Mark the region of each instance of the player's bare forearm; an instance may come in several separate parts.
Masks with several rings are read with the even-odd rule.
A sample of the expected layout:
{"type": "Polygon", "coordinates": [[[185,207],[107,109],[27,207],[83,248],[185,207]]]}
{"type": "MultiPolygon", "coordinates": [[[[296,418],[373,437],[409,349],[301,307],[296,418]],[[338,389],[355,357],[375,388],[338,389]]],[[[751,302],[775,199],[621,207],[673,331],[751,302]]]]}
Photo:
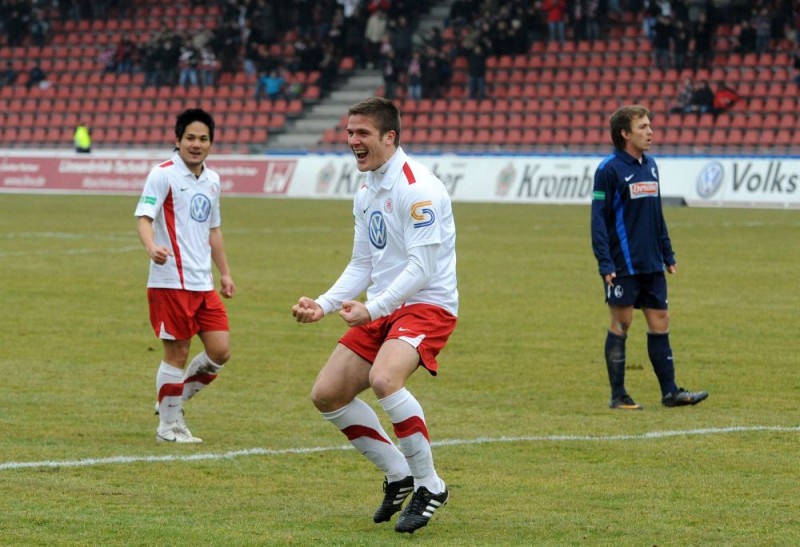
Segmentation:
{"type": "Polygon", "coordinates": [[[172,256],[172,251],[165,247],[159,246],[155,241],[155,234],[153,226],[153,219],[146,216],[140,216],[137,220],[137,233],[140,240],[149,256],[156,264],[161,265],[165,264],[169,256],[172,256]]]}

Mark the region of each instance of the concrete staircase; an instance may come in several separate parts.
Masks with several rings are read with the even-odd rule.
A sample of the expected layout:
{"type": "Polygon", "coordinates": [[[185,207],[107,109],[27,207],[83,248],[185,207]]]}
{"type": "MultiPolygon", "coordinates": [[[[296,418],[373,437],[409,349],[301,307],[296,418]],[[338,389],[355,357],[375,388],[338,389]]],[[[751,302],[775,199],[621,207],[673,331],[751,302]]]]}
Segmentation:
{"type": "MultiPolygon", "coordinates": [[[[271,138],[267,145],[267,151],[306,151],[316,149],[321,138],[326,129],[338,127],[341,118],[346,114],[349,107],[359,101],[374,95],[383,82],[379,70],[357,70],[344,82],[340,83],[339,87],[318,103],[306,109],[301,117],[287,124],[287,131],[271,138]]],[[[345,135],[342,131],[342,145],[346,142],[345,135]]]]}
{"type": "MultiPolygon", "coordinates": [[[[319,102],[306,109],[301,117],[287,123],[285,132],[269,137],[266,148],[266,152],[302,152],[318,150],[325,130],[337,127],[350,106],[366,98],[373,96],[383,84],[382,76],[380,70],[356,69],[350,76],[341,80],[333,91],[319,102]]],[[[435,26],[442,26],[444,21],[449,14],[450,7],[454,0],[439,0],[420,20],[414,38],[416,44],[421,44],[424,36],[435,26]]],[[[342,147],[346,142],[346,134],[342,131],[342,147]]]]}

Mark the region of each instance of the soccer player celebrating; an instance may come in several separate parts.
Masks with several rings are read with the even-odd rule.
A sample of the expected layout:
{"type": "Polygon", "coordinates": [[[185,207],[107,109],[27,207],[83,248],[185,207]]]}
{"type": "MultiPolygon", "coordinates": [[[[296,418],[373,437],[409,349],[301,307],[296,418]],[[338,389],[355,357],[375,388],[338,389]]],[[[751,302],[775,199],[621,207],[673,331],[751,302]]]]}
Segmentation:
{"type": "Polygon", "coordinates": [[[359,171],[367,173],[365,182],[354,197],[355,234],[352,258],[334,285],[316,300],[303,296],[291,310],[297,322],[312,323],[337,310],[350,329],[344,334],[317,377],[311,393],[312,401],[323,417],[337,427],[359,451],[384,473],[384,499],[372,518],[376,523],[389,521],[413,491],[412,498],[397,520],[395,531],[411,533],[427,524],[434,512],[448,501],[448,489],[435,470],[427,425],[420,404],[404,385],[410,376],[420,365],[436,376],[438,367],[436,358],[455,328],[458,308],[454,221],[450,199],[442,182],[427,169],[407,156],[400,146],[400,112],[390,100],[373,97],[351,107],[348,112],[347,137],[359,171]],[[370,387],[392,423],[397,445],[390,439],[372,408],[356,396],[370,387]],[[353,300],[366,289],[366,303],[353,300]]]}
{"type": "Polygon", "coordinates": [[[648,154],[653,134],[647,109],[638,105],[620,107],[610,119],[611,135],[615,151],[601,162],[595,173],[591,218],[592,245],[604,286],[611,321],[605,344],[605,356],[611,391],[610,408],[636,410],[642,409],[627,392],[625,385],[625,343],[635,307],[642,310],[648,326],[647,343],[649,357],[660,385],[663,405],[667,407],[694,405],[708,398],[707,391],[691,392],[676,386],[672,351],[669,339],[669,319],[665,270],[671,274],[676,273],[676,262],[662,210],[659,173],[655,160],[648,154]]]}
{"type": "Polygon", "coordinates": [[[220,176],[204,164],[213,144],[215,124],[211,115],[201,109],[189,109],[177,116],[175,131],[176,154],[169,160],[153,168],[147,177],[142,195],[135,211],[138,235],[151,260],[147,290],[151,325],[163,344],[163,357],[156,376],[157,412],[161,420],[155,436],[158,442],[195,443],[203,442],[189,431],[183,415],[182,404],[215,379],[230,355],[229,323],[226,311],[214,288],[212,261],[219,270],[222,296],[232,298],[236,290],[227,261],[220,223],[220,176]],[[187,366],[191,340],[197,333],[205,349],[195,356],[187,366]]]}

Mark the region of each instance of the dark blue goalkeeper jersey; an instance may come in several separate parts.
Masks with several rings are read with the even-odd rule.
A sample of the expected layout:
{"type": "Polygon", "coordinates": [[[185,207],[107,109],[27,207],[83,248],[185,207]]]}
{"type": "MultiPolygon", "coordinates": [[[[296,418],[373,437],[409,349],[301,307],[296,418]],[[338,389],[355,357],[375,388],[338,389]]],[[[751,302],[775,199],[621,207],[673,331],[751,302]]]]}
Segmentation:
{"type": "Polygon", "coordinates": [[[625,151],[617,150],[601,162],[595,173],[591,214],[592,245],[601,277],[613,272],[621,276],[663,272],[665,265],[675,264],[675,259],[663,214],[658,169],[654,159],[648,155],[643,155],[641,163],[625,151]]]}

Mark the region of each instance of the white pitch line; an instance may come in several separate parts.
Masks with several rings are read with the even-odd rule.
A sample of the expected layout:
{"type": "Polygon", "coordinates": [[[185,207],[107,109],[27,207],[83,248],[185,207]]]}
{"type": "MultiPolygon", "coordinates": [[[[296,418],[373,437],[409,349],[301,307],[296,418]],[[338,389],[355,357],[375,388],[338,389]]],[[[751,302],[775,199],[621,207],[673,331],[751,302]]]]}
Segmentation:
{"type": "MultiPolygon", "coordinates": [[[[275,456],[349,450],[353,446],[345,445],[322,447],[278,449],[255,448],[219,453],[204,453],[185,455],[120,456],[103,458],[88,458],[77,460],[18,462],[0,463],[0,471],[30,468],[86,467],[93,466],[115,464],[176,462],[187,462],[207,460],[220,460],[251,456],[275,456]]],[[[557,435],[498,437],[480,437],[473,439],[454,439],[431,442],[432,446],[447,446],[518,442],[557,442],[574,441],[603,442],[627,440],[650,440],[681,436],[693,436],[748,432],[800,432],[800,426],[793,427],[775,426],[732,426],[720,428],[707,428],[679,431],[658,431],[639,434],[627,434],[602,436],[586,435],[557,435]]]]}

